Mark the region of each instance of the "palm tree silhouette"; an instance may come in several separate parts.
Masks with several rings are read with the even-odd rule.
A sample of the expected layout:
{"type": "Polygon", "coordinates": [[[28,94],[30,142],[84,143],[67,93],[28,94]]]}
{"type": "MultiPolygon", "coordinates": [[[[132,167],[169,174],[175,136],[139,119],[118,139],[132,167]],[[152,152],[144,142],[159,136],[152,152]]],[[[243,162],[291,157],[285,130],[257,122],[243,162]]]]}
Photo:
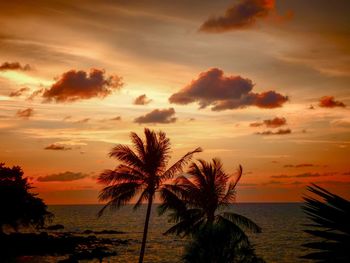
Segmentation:
{"type": "Polygon", "coordinates": [[[304,197],[305,203],[303,207],[304,211],[313,222],[313,224],[305,225],[314,228],[311,230],[306,230],[304,231],[323,241],[310,242],[303,245],[308,248],[315,249],[319,251],[310,253],[302,257],[303,258],[314,260],[321,263],[330,263],[335,262],[339,263],[344,262],[350,262],[350,203],[349,201],[326,190],[314,184],[307,187],[308,191],[316,195],[317,199],[308,196],[304,197]]]}
{"type": "Polygon", "coordinates": [[[156,191],[160,189],[165,181],[174,177],[177,173],[181,172],[183,168],[191,159],[194,153],[201,152],[201,147],[189,152],[167,169],[167,165],[170,158],[170,141],[164,132],[155,132],[145,128],[144,132],[145,136],[145,141],[140,138],[137,134],[132,132],[130,135],[134,150],[125,145],[119,144],[114,147],[108,155],[117,159],[122,163],[113,170],[106,170],[99,176],[98,181],[107,186],[102,189],[99,195],[99,201],[108,201],[106,205],[100,210],[99,215],[100,217],[106,208],[117,209],[129,202],[138,195],[138,199],[133,208],[137,209],[144,200],[148,202],[143,235],[139,259],[139,262],[142,263],[144,256],[151,210],[156,191]]]}
{"type": "Polygon", "coordinates": [[[165,232],[165,234],[173,233],[181,236],[198,233],[203,226],[210,226],[216,224],[223,225],[238,235],[242,241],[248,242],[248,238],[241,227],[245,228],[257,233],[261,232],[261,228],[251,220],[244,216],[235,213],[222,211],[234,203],[236,195],[236,186],[242,175],[242,167],[239,166],[236,177],[233,178],[224,172],[221,161],[215,157],[210,163],[203,160],[198,160],[198,164],[194,162],[190,166],[187,172],[188,176],[183,175],[177,178],[174,183],[165,185],[161,190],[161,195],[164,202],[159,208],[159,213],[161,214],[170,209],[169,219],[176,224],[165,232]]]}

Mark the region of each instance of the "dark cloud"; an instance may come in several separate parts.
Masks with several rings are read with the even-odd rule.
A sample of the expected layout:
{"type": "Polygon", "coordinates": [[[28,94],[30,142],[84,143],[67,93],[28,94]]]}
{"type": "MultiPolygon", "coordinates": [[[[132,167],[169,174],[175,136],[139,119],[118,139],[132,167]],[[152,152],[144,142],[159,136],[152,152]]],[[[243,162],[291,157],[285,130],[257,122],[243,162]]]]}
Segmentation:
{"type": "Polygon", "coordinates": [[[172,123],[176,122],[177,118],[175,116],[174,118],[175,112],[174,108],[171,108],[167,109],[160,109],[162,110],[156,109],[147,114],[143,116],[141,116],[135,119],[134,122],[141,124],[142,123],[172,123]]]}
{"type": "Polygon", "coordinates": [[[337,173],[301,173],[303,174],[291,175],[275,175],[270,177],[273,178],[278,179],[289,178],[306,178],[315,177],[332,176],[336,174],[337,173]]]}
{"type": "Polygon", "coordinates": [[[243,108],[249,106],[256,106],[262,108],[272,108],[281,107],[289,98],[273,91],[269,91],[261,93],[256,93],[252,92],[254,85],[250,79],[245,79],[239,76],[224,76],[224,72],[217,68],[212,68],[205,72],[200,73],[199,77],[186,86],[178,92],[173,94],[169,99],[169,103],[182,104],[182,105],[197,102],[202,109],[211,106],[212,111],[219,111],[231,109],[243,108]]]}
{"type": "Polygon", "coordinates": [[[29,64],[23,65],[22,65],[18,62],[5,62],[1,64],[0,65],[0,71],[14,70],[18,70],[25,71],[31,70],[31,66],[29,64]]]}
{"type": "Polygon", "coordinates": [[[34,109],[32,108],[28,108],[23,110],[18,110],[16,114],[16,116],[21,118],[26,119],[31,118],[29,117],[33,116],[34,112],[34,109]]]}
{"type": "Polygon", "coordinates": [[[250,126],[252,127],[256,127],[265,126],[269,128],[276,128],[287,124],[286,119],[282,117],[283,118],[276,117],[272,119],[263,120],[263,122],[259,122],[251,123],[250,126]]]}
{"type": "Polygon", "coordinates": [[[68,171],[61,173],[48,175],[40,177],[38,177],[37,181],[42,182],[63,182],[79,180],[87,177],[89,175],[78,172],[78,173],[68,171]]]}
{"type": "Polygon", "coordinates": [[[274,0],[240,0],[239,2],[228,8],[223,16],[216,17],[212,17],[207,20],[201,25],[200,30],[205,32],[216,33],[245,28],[251,27],[255,24],[257,20],[268,16],[274,8],[275,6],[274,0]]]}
{"type": "Polygon", "coordinates": [[[346,107],[346,106],[343,102],[335,100],[333,96],[325,96],[320,99],[319,104],[320,107],[330,108],[339,107],[346,107]]]}
{"type": "Polygon", "coordinates": [[[282,135],[291,134],[292,131],[289,129],[279,129],[278,131],[274,132],[275,131],[270,131],[270,130],[268,131],[258,132],[255,134],[260,135],[282,135]]]}
{"type": "Polygon", "coordinates": [[[61,102],[75,102],[73,101],[88,99],[96,97],[103,98],[109,95],[114,91],[120,89],[123,85],[121,77],[116,75],[106,76],[104,70],[95,69],[91,69],[90,72],[71,70],[63,73],[49,89],[45,89],[42,95],[46,102],[54,101],[58,103],[61,102]]]}
{"type": "Polygon", "coordinates": [[[349,172],[345,172],[341,174],[343,175],[350,175],[350,171],[349,172]]]}
{"type": "Polygon", "coordinates": [[[9,97],[16,97],[20,96],[24,93],[30,90],[28,89],[30,88],[24,87],[19,89],[15,91],[14,91],[9,94],[9,97]]]}
{"type": "Polygon", "coordinates": [[[284,165],[285,168],[301,168],[308,167],[312,167],[316,166],[314,164],[306,163],[301,163],[303,164],[291,165],[293,164],[284,165]]]}
{"type": "Polygon", "coordinates": [[[146,94],[142,94],[144,95],[141,95],[134,100],[133,104],[136,105],[145,105],[149,104],[152,100],[147,98],[146,94]]]}
{"type": "Polygon", "coordinates": [[[65,145],[55,144],[51,144],[47,146],[43,149],[48,150],[53,150],[60,151],[71,150],[71,148],[69,147],[63,146],[65,145]]]}

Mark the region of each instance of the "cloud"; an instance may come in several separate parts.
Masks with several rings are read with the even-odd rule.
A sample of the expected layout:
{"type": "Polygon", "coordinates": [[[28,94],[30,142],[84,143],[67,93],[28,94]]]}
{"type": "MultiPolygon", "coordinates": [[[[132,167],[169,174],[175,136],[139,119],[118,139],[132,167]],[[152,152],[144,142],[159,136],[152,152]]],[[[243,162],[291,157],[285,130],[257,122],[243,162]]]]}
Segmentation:
{"type": "Polygon", "coordinates": [[[260,108],[274,108],[281,107],[289,98],[273,91],[269,91],[260,93],[256,93],[252,92],[254,85],[250,79],[245,79],[240,76],[224,76],[224,72],[220,69],[216,68],[212,68],[207,71],[200,73],[199,77],[186,86],[178,92],[173,94],[169,99],[169,103],[181,104],[183,105],[195,102],[199,103],[200,109],[210,106],[213,111],[219,111],[231,109],[243,108],[249,106],[256,106],[260,108]]]}
{"type": "Polygon", "coordinates": [[[48,175],[40,177],[38,177],[37,181],[42,182],[63,182],[79,180],[87,177],[89,175],[78,172],[78,173],[68,171],[61,173],[48,175]]]}
{"type": "Polygon", "coordinates": [[[270,177],[273,178],[278,179],[287,178],[306,178],[315,177],[332,176],[336,174],[336,173],[332,172],[334,173],[305,173],[294,175],[275,175],[270,177]]]}
{"type": "Polygon", "coordinates": [[[217,17],[212,17],[205,21],[198,30],[211,33],[217,33],[251,27],[257,23],[257,19],[261,19],[267,17],[275,7],[275,0],[240,0],[240,1],[227,9],[224,15],[217,17]]]}
{"type": "Polygon", "coordinates": [[[29,88],[25,87],[21,88],[15,91],[12,91],[9,95],[9,97],[16,97],[20,96],[27,91],[29,91],[29,88]]]}
{"type": "Polygon", "coordinates": [[[53,100],[58,103],[63,102],[73,102],[79,100],[90,99],[96,97],[103,98],[109,95],[114,91],[120,89],[123,85],[121,77],[116,75],[106,76],[104,70],[95,69],[91,69],[88,73],[84,71],[80,70],[79,71],[73,70],[68,71],[62,74],[56,81],[49,89],[45,89],[42,95],[46,102],[50,102],[53,100]]]}
{"type": "Polygon", "coordinates": [[[289,129],[279,129],[279,130],[275,132],[269,130],[269,131],[258,132],[255,134],[260,135],[282,135],[291,134],[292,131],[289,129]]]}
{"type": "Polygon", "coordinates": [[[45,90],[46,89],[42,88],[37,90],[36,89],[33,93],[32,91],[32,94],[27,97],[27,100],[31,101],[36,97],[39,95],[42,95],[45,90]]]}
{"type": "Polygon", "coordinates": [[[309,163],[303,163],[299,164],[294,164],[296,165],[292,164],[287,164],[282,167],[289,168],[299,168],[308,167],[312,167],[316,166],[316,165],[309,163]]]}
{"type": "Polygon", "coordinates": [[[122,117],[120,116],[115,116],[117,117],[109,118],[101,119],[98,121],[103,122],[118,121],[120,121],[122,120],[122,117]]]}
{"type": "Polygon", "coordinates": [[[320,107],[328,108],[341,107],[346,107],[346,106],[343,102],[335,100],[333,96],[325,96],[320,99],[319,104],[320,107]]]}
{"type": "Polygon", "coordinates": [[[34,112],[34,109],[32,108],[28,108],[23,110],[18,110],[16,114],[16,116],[21,118],[26,119],[31,118],[29,117],[33,116],[34,112]]]}
{"type": "Polygon", "coordinates": [[[121,116],[117,116],[113,118],[111,118],[108,120],[115,121],[120,121],[121,120],[121,116]]]}
{"type": "Polygon", "coordinates": [[[85,118],[80,120],[79,120],[74,123],[86,123],[90,121],[90,118],[85,118]]]}
{"type": "Polygon", "coordinates": [[[22,65],[18,62],[5,62],[0,65],[0,71],[15,70],[27,71],[31,70],[31,66],[28,64],[22,65]]]}
{"type": "Polygon", "coordinates": [[[172,123],[176,122],[177,118],[172,116],[176,115],[175,114],[175,112],[174,108],[171,108],[167,109],[160,109],[162,110],[156,109],[147,114],[143,116],[141,116],[135,119],[134,122],[141,124],[142,123],[163,123],[167,124],[168,123],[172,123]]]}
{"type": "Polygon", "coordinates": [[[149,104],[152,100],[147,98],[146,94],[142,94],[144,95],[141,95],[134,100],[133,104],[136,105],[145,105],[149,104]]]}
{"type": "Polygon", "coordinates": [[[276,117],[272,119],[263,120],[263,122],[259,122],[251,123],[250,126],[253,127],[259,127],[264,125],[269,128],[276,128],[287,124],[286,119],[282,117],[283,118],[276,117]]]}
{"type": "Polygon", "coordinates": [[[63,146],[65,145],[55,144],[51,144],[47,146],[43,149],[48,150],[56,150],[60,151],[60,150],[62,151],[63,149],[63,151],[67,150],[71,150],[71,148],[69,147],[63,146]]]}

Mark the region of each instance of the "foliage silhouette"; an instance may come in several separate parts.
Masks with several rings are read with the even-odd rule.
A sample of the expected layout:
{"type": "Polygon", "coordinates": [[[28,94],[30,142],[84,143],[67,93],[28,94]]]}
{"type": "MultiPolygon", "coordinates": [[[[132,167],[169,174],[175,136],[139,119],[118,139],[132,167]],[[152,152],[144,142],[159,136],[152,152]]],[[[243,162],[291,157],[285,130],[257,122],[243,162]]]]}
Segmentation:
{"type": "Polygon", "coordinates": [[[183,168],[191,159],[194,153],[201,152],[200,147],[193,151],[189,152],[169,168],[167,167],[170,157],[170,141],[164,132],[155,132],[145,128],[144,132],[145,136],[145,141],[140,138],[136,133],[131,133],[130,137],[133,144],[134,150],[127,146],[119,144],[114,147],[108,155],[115,158],[122,163],[113,170],[105,170],[98,178],[99,182],[108,185],[100,191],[99,200],[108,202],[99,213],[100,217],[106,208],[117,209],[130,201],[138,195],[138,199],[133,209],[137,209],[144,200],[148,202],[141,248],[140,252],[139,263],[143,262],[150,215],[153,201],[156,193],[162,186],[164,182],[174,177],[177,173],[181,172],[183,168]]]}
{"type": "Polygon", "coordinates": [[[28,182],[27,178],[23,178],[23,171],[18,165],[11,168],[5,166],[2,162],[0,165],[0,207],[1,211],[0,216],[0,233],[2,233],[5,227],[9,227],[16,231],[17,231],[20,226],[39,228],[43,227],[46,221],[50,221],[53,216],[48,210],[43,200],[37,197],[36,194],[29,192],[32,188],[28,182]]]}
{"type": "Polygon", "coordinates": [[[215,224],[211,225],[205,225],[201,227],[199,231],[194,234],[191,241],[187,244],[183,258],[183,262],[188,263],[264,263],[264,260],[256,256],[252,247],[249,243],[241,239],[241,236],[237,235],[233,229],[224,224],[215,224]]]}
{"type": "MultiPolygon", "coordinates": [[[[159,208],[159,213],[162,214],[169,210],[169,221],[176,224],[165,232],[165,234],[174,234],[182,236],[190,235],[193,239],[193,243],[188,251],[198,256],[203,255],[197,251],[205,249],[205,258],[209,259],[210,254],[217,259],[222,253],[222,257],[235,257],[226,251],[236,252],[246,250],[251,250],[249,240],[242,227],[256,233],[261,232],[261,228],[252,221],[244,216],[231,212],[223,211],[235,202],[236,192],[236,186],[242,175],[242,168],[240,165],[236,177],[232,177],[225,173],[221,161],[215,158],[210,162],[200,160],[191,164],[186,176],[184,175],[177,178],[174,183],[165,185],[161,190],[161,195],[164,202],[159,208]],[[223,228],[225,233],[231,233],[226,237],[230,240],[223,240],[223,228]],[[217,246],[207,245],[212,242],[217,242],[217,246]],[[210,237],[208,243],[202,235],[210,237]],[[212,240],[212,238],[218,238],[218,240],[212,240]],[[227,243],[226,245],[218,245],[220,244],[227,243]]],[[[224,261],[216,261],[204,261],[207,262],[226,262],[224,261]]],[[[196,259],[200,262],[202,256],[196,259]]]]}
{"type": "Polygon", "coordinates": [[[324,239],[321,241],[312,242],[302,245],[305,247],[317,250],[302,257],[306,259],[310,259],[320,263],[331,263],[335,262],[339,263],[344,262],[350,262],[350,203],[349,201],[326,190],[314,184],[307,187],[308,191],[316,195],[318,199],[313,198],[308,196],[304,197],[305,202],[303,209],[309,218],[314,223],[305,225],[312,228],[304,231],[319,239],[324,239]]]}

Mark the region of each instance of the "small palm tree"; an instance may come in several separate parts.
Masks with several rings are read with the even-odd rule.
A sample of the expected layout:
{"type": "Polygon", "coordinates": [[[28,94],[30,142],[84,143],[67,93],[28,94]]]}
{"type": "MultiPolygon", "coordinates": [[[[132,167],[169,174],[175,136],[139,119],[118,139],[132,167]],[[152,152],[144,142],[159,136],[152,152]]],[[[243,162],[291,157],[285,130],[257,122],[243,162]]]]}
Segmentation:
{"type": "Polygon", "coordinates": [[[261,232],[261,228],[249,219],[241,215],[235,213],[222,211],[234,203],[236,194],[235,188],[242,175],[242,168],[240,165],[235,179],[224,172],[221,161],[215,158],[210,163],[203,160],[198,160],[198,164],[193,162],[186,173],[190,176],[181,176],[177,178],[173,184],[168,184],[163,187],[161,191],[161,195],[164,202],[159,208],[160,215],[170,209],[169,218],[176,224],[165,232],[165,234],[173,233],[182,236],[196,233],[204,226],[216,224],[224,225],[239,236],[242,241],[248,242],[248,238],[241,227],[246,228],[255,232],[261,232]]]}
{"type": "Polygon", "coordinates": [[[313,221],[313,224],[308,224],[307,226],[312,227],[312,230],[306,230],[304,231],[321,240],[321,241],[312,242],[302,245],[308,248],[314,249],[319,251],[310,253],[302,257],[303,258],[310,259],[320,263],[333,262],[341,263],[350,262],[350,201],[349,201],[326,190],[314,184],[307,187],[308,191],[316,195],[317,199],[310,197],[304,197],[305,203],[303,207],[304,212],[307,214],[309,219],[313,221]]]}
{"type": "Polygon", "coordinates": [[[189,152],[167,169],[167,165],[170,158],[170,142],[165,133],[161,131],[157,133],[146,128],[144,131],[145,137],[144,141],[135,133],[131,133],[130,137],[134,147],[134,150],[125,145],[119,144],[114,147],[108,155],[115,158],[122,163],[113,170],[106,170],[99,176],[98,181],[107,186],[101,190],[99,197],[99,201],[108,201],[98,214],[101,216],[106,208],[117,209],[129,202],[138,195],[138,199],[134,206],[134,210],[138,208],[142,202],[148,202],[143,235],[140,253],[139,262],[142,263],[144,255],[152,204],[156,193],[162,186],[164,182],[174,177],[174,175],[182,171],[183,167],[190,161],[194,153],[201,152],[200,147],[193,151],[189,152]]]}

